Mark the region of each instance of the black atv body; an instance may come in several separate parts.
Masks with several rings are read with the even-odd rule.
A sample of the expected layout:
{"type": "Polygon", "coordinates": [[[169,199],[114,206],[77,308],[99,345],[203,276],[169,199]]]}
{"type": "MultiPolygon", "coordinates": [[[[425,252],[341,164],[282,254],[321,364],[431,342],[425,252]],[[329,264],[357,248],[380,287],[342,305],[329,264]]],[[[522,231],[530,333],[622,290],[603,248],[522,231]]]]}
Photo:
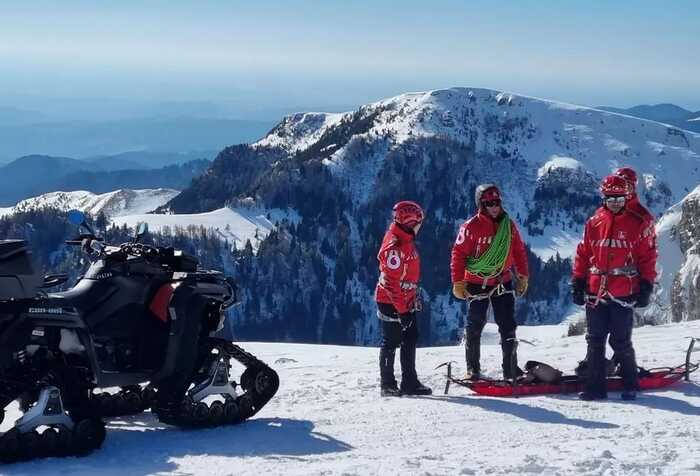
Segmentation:
{"type": "Polygon", "coordinates": [[[25,242],[14,240],[0,241],[0,410],[16,399],[25,413],[11,430],[0,436],[0,460],[9,461],[56,454],[84,454],[99,446],[106,435],[101,418],[106,415],[139,412],[151,406],[162,421],[181,426],[209,426],[239,422],[253,415],[274,395],[278,386],[277,374],[266,365],[234,344],[213,336],[224,324],[226,309],[236,301],[235,284],[220,272],[198,269],[196,258],[169,248],[158,248],[134,242],[116,246],[105,246],[90,232],[67,244],[80,244],[93,259],[89,269],[69,291],[50,293],[41,288],[61,281],[55,276],[44,278],[32,266],[31,254],[25,242]],[[246,366],[239,385],[228,378],[231,358],[246,366]],[[122,387],[117,399],[98,389],[122,387]]]}

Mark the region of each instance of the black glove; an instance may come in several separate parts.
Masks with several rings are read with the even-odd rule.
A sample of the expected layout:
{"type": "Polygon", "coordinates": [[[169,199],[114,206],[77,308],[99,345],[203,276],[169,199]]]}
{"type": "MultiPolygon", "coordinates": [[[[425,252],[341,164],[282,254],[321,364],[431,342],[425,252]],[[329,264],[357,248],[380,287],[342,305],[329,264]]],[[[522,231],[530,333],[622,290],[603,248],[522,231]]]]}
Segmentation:
{"type": "Polygon", "coordinates": [[[639,287],[639,291],[636,302],[635,307],[639,308],[643,308],[648,306],[653,288],[653,284],[647,280],[641,279],[639,287]]]}
{"type": "Polygon", "coordinates": [[[407,331],[414,324],[415,320],[414,313],[410,312],[406,313],[399,314],[400,326],[401,324],[402,331],[407,331]]]}
{"type": "Polygon", "coordinates": [[[576,278],[572,280],[571,287],[572,301],[577,305],[585,305],[585,298],[586,278],[576,278]]]}

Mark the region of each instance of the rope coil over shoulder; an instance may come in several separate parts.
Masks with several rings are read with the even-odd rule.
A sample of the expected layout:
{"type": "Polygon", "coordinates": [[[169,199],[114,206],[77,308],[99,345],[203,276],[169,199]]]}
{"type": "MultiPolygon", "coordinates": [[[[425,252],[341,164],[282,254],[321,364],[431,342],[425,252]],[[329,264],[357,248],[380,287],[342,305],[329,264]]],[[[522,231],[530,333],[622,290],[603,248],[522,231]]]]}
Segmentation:
{"type": "Polygon", "coordinates": [[[467,270],[472,274],[480,277],[486,280],[496,277],[502,273],[510,250],[512,238],[512,232],[511,221],[507,213],[502,219],[500,223],[496,234],[490,246],[482,255],[477,258],[469,257],[467,261],[467,270]]]}

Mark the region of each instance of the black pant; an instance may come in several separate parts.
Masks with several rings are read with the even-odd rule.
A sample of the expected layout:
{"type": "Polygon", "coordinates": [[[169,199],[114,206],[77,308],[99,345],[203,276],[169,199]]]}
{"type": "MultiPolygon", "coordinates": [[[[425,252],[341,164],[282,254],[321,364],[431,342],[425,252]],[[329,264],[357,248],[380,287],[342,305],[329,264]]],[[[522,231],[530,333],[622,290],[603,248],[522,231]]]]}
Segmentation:
{"type": "MultiPolygon", "coordinates": [[[[381,321],[382,329],[382,338],[380,350],[380,377],[382,386],[396,386],[394,371],[395,352],[397,347],[400,347],[400,358],[402,377],[402,386],[412,386],[418,382],[415,366],[416,346],[418,338],[418,332],[415,313],[411,313],[408,323],[402,327],[402,323],[396,322],[381,321]]],[[[377,303],[379,311],[386,316],[398,319],[398,313],[392,304],[377,303]]]]}
{"type": "Polygon", "coordinates": [[[611,301],[601,302],[597,306],[586,308],[587,336],[587,367],[586,390],[594,394],[605,395],[607,391],[605,353],[606,340],[609,334],[609,342],[615,354],[615,358],[619,364],[625,390],[636,390],[638,386],[637,368],[634,348],[631,340],[634,318],[632,309],[611,301]]]}
{"type": "MultiPolygon", "coordinates": [[[[503,358],[502,366],[505,379],[512,377],[513,362],[517,367],[517,356],[515,352],[515,340],[517,326],[514,316],[514,297],[512,293],[498,294],[494,292],[489,299],[472,300],[469,304],[466,329],[466,358],[468,372],[475,373],[480,373],[480,341],[482,332],[487,320],[487,312],[490,304],[492,306],[495,320],[501,337],[501,345],[503,358]]],[[[467,283],[467,291],[473,295],[488,294],[494,286],[488,286],[484,288],[479,284],[467,283]]],[[[506,290],[512,290],[512,282],[509,281],[503,285],[506,290]]]]}

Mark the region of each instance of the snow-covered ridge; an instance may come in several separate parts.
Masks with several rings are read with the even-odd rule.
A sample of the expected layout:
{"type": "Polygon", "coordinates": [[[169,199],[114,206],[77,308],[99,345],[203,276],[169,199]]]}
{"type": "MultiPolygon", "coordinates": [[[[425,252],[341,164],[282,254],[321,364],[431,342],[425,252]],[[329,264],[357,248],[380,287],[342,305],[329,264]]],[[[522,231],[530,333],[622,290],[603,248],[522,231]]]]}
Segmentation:
{"type": "Polygon", "coordinates": [[[399,142],[419,135],[432,136],[446,136],[458,141],[474,143],[476,150],[495,155],[501,154],[520,157],[539,169],[555,156],[568,157],[577,161],[597,177],[602,177],[618,166],[631,165],[640,172],[655,175],[667,183],[678,194],[673,197],[677,201],[700,182],[700,173],[697,169],[700,159],[700,135],[687,132],[656,122],[580,106],[484,89],[453,88],[419,93],[406,94],[370,105],[367,110],[385,109],[375,121],[373,130],[376,134],[383,130],[391,131],[399,142]],[[522,131],[514,142],[506,143],[495,139],[509,128],[522,131]],[[670,162],[676,162],[678,167],[663,167],[670,162]]]}
{"type": "Polygon", "coordinates": [[[160,188],[136,190],[124,189],[102,194],[96,194],[87,191],[53,192],[21,201],[13,207],[0,209],[0,217],[19,212],[51,207],[66,211],[74,208],[95,216],[102,211],[111,223],[120,226],[124,224],[131,227],[141,222],[147,222],[151,230],[160,232],[167,231],[174,232],[179,229],[185,231],[190,227],[203,228],[214,231],[221,240],[228,240],[231,246],[240,249],[245,246],[246,241],[250,241],[255,252],[260,243],[274,228],[276,223],[285,220],[295,223],[299,222],[299,215],[294,211],[275,209],[270,210],[252,207],[223,208],[206,213],[196,214],[150,214],[153,210],[165,204],[181,192],[176,190],[160,188]]]}
{"type": "MultiPolygon", "coordinates": [[[[305,150],[346,119],[374,116],[370,128],[364,133],[355,135],[323,162],[347,186],[354,203],[364,203],[377,186],[376,177],[389,150],[398,148],[407,141],[421,137],[446,138],[473,146],[482,157],[505,157],[520,160],[527,164],[526,171],[512,186],[502,183],[510,212],[525,217],[533,211],[533,193],[543,180],[569,175],[573,178],[569,191],[586,186],[578,193],[597,194],[597,182],[617,167],[634,166],[640,177],[639,195],[650,209],[660,216],[671,204],[679,201],[700,182],[700,135],[648,120],[598,109],[486,89],[470,88],[452,88],[442,90],[408,93],[366,105],[354,113],[336,114],[297,114],[286,118],[257,145],[278,145],[289,151],[305,150]]],[[[544,234],[533,236],[538,254],[546,259],[558,253],[565,258],[575,249],[576,236],[583,230],[579,227],[563,230],[554,222],[544,234]]]]}
{"type": "Polygon", "coordinates": [[[349,116],[349,113],[319,113],[309,112],[307,113],[298,113],[285,117],[269,134],[253,145],[261,147],[279,147],[291,153],[304,150],[319,139],[328,129],[334,125],[339,123],[344,117],[349,116]]]}
{"type": "Polygon", "coordinates": [[[66,211],[72,209],[77,209],[95,216],[102,212],[108,217],[115,217],[149,212],[166,203],[179,194],[178,190],[162,188],[156,189],[143,189],[137,190],[123,189],[101,194],[97,194],[87,191],[76,191],[66,192],[60,191],[47,193],[39,196],[23,200],[13,207],[0,209],[0,214],[2,216],[19,212],[51,207],[66,211]]]}
{"type": "Polygon", "coordinates": [[[254,251],[256,251],[260,243],[275,227],[275,223],[285,220],[295,223],[299,221],[298,215],[293,211],[274,209],[268,210],[264,209],[240,207],[232,208],[226,207],[209,212],[197,214],[137,214],[116,217],[111,221],[119,227],[123,224],[132,227],[141,222],[147,222],[151,231],[166,232],[174,232],[179,229],[184,231],[192,227],[213,230],[220,239],[227,240],[232,248],[242,249],[245,245],[246,241],[250,241],[254,251]]]}
{"type": "MultiPolygon", "coordinates": [[[[539,171],[557,157],[572,159],[569,165],[582,168],[600,179],[619,166],[632,166],[642,175],[652,175],[658,184],[665,184],[672,194],[667,203],[654,203],[650,205],[659,215],[671,204],[680,200],[700,182],[700,135],[653,121],[592,108],[486,89],[470,88],[451,88],[424,92],[408,93],[363,106],[354,113],[334,114],[311,113],[288,116],[256,145],[276,145],[292,152],[306,149],[346,119],[374,116],[371,126],[366,133],[355,135],[350,142],[337,150],[325,162],[336,173],[346,173],[342,163],[346,160],[348,147],[354,147],[353,141],[361,137],[370,142],[389,137],[394,149],[409,140],[421,137],[442,137],[473,146],[477,152],[486,156],[518,158],[529,163],[533,174],[522,178],[524,186],[532,187],[539,171]]],[[[360,186],[357,199],[362,200],[365,190],[360,186]]],[[[370,168],[377,171],[379,165],[373,162],[370,168]]]]}

